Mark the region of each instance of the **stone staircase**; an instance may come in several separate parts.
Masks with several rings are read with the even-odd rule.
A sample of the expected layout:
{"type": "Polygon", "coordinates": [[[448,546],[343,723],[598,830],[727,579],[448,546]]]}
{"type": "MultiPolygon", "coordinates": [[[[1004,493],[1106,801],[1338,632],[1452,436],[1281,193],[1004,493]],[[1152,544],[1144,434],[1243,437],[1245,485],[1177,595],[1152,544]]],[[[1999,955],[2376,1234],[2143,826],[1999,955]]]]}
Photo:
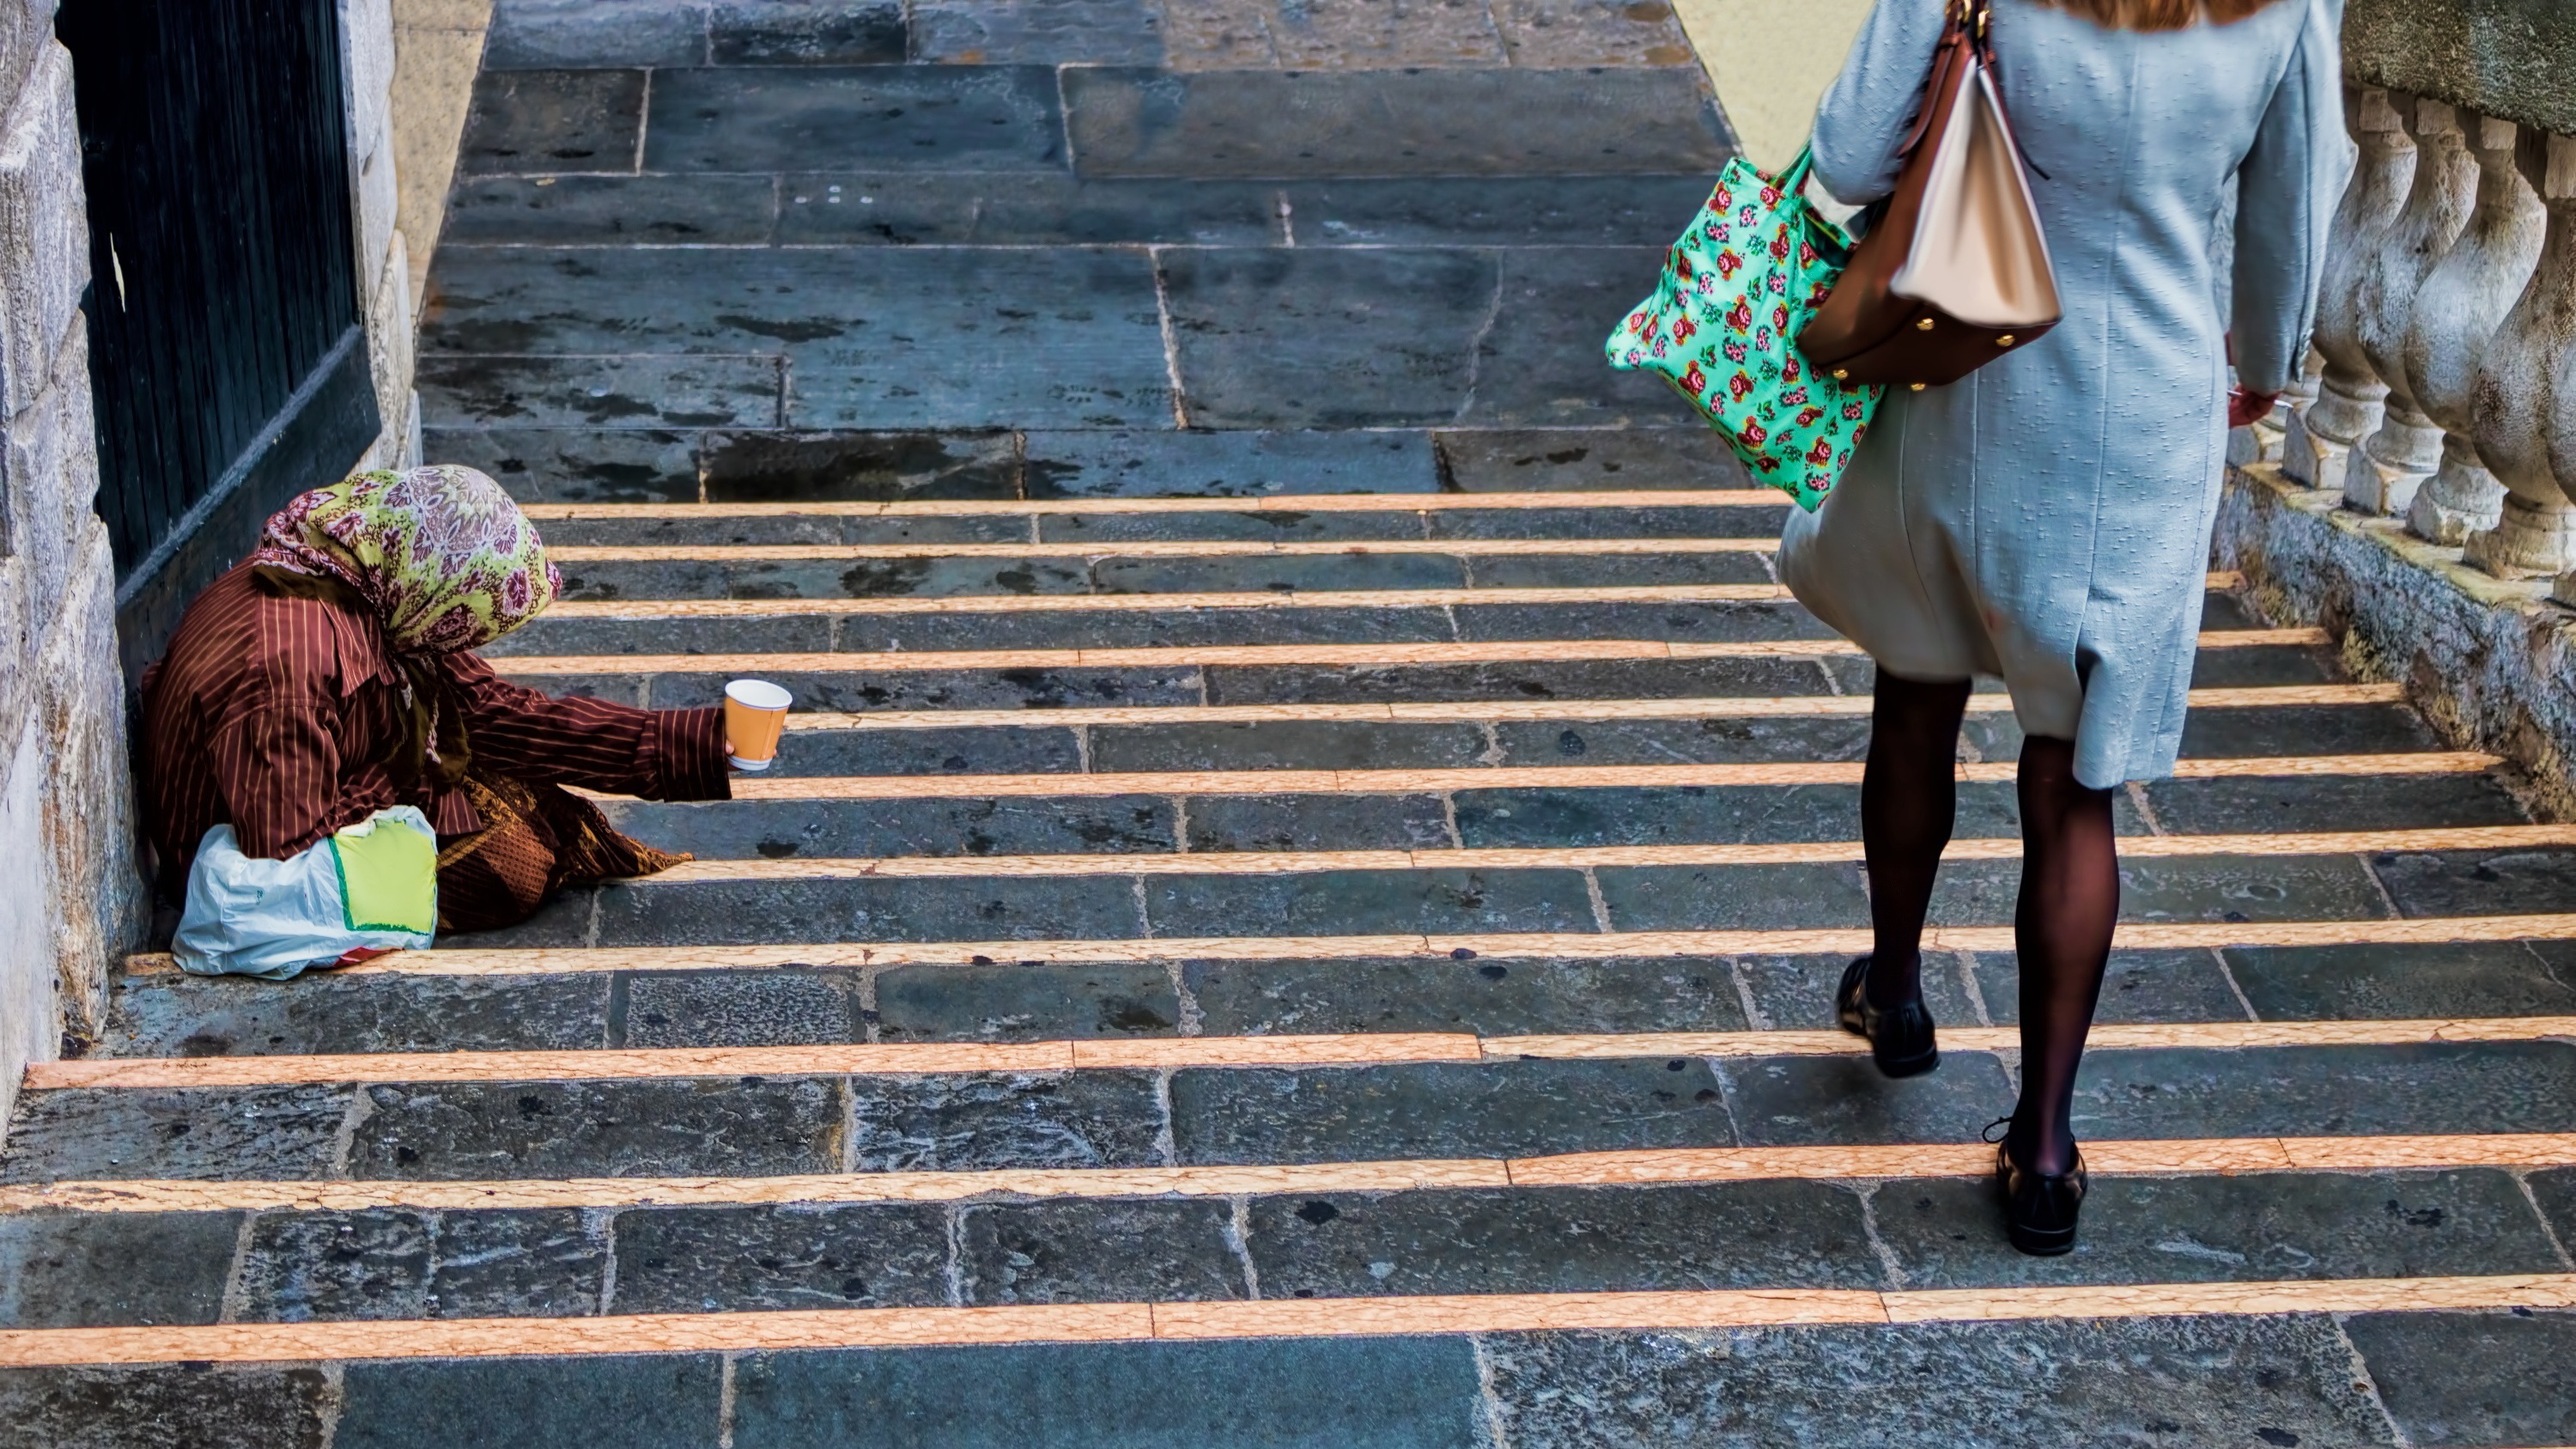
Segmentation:
{"type": "Polygon", "coordinates": [[[2576,1437],[2576,828],[2533,822],[2493,759],[2449,750],[2385,686],[2341,680],[2317,632],[2266,628],[2214,573],[2182,774],[2128,791],[2125,922],[2078,1108],[2097,1187],[2075,1255],[2028,1260],[2001,1241],[1977,1134],[2014,1096],[2012,721],[1999,695],[1973,704],[1929,980],[1948,1058],[1932,1077],[1891,1084],[1831,1022],[1831,983],[1868,937],[1856,815],[1869,666],[1785,597],[1768,568],[1782,513],[1656,385],[1603,369],[1597,343],[1703,193],[1726,133],[1661,6],[974,0],[692,7],[503,0],[434,277],[420,368],[431,458],[483,467],[527,501],[572,584],[566,602],[492,651],[515,678],[660,706],[710,704],[728,677],[777,677],[801,698],[780,768],[713,805],[611,804],[626,829],[699,859],[659,879],[569,894],[524,928],[276,987],[129,964],[101,1052],[34,1071],[0,1160],[0,1444],[201,1446],[1448,1445],[2544,1445],[2576,1437]]]}

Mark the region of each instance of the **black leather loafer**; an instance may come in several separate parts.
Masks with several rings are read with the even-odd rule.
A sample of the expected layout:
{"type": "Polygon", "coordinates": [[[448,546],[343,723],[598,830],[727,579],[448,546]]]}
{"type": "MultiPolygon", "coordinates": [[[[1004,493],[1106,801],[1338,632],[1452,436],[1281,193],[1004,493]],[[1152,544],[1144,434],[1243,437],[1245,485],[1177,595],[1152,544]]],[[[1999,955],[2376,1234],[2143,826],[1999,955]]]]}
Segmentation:
{"type": "Polygon", "coordinates": [[[1870,1040],[1874,1062],[1887,1078],[1905,1078],[1932,1071],[1940,1062],[1934,1023],[1919,994],[1909,1001],[1884,1010],[1872,1006],[1867,999],[1866,980],[1871,958],[1862,956],[1848,967],[1837,996],[1838,1020],[1843,1029],[1870,1040]]]}
{"type": "Polygon", "coordinates": [[[2080,1150],[2066,1174],[2042,1174],[2024,1169],[2012,1160],[2007,1141],[1999,1144],[1995,1178],[2003,1207],[2007,1234],[2013,1246],[2027,1255],[2052,1256],[2068,1253],[2074,1245],[2080,1207],[2090,1184],[2080,1150]]]}

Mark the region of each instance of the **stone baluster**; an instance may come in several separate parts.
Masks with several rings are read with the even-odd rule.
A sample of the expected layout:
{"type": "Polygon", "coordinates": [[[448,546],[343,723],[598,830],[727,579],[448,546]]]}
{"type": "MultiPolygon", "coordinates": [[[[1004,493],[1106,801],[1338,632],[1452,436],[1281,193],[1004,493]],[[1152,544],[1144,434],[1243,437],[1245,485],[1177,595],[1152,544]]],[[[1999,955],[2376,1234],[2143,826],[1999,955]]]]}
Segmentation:
{"type": "MultiPolygon", "coordinates": [[[[2412,499],[2407,515],[2410,532],[2439,544],[2461,546],[2474,534],[2521,549],[2552,542],[2522,531],[2501,539],[2496,531],[2506,491],[2481,460],[2474,442],[2473,396],[2478,372],[2493,337],[2532,277],[2548,219],[2536,191],[2517,163],[2517,125],[2462,110],[2462,132],[2479,173],[2474,209],[2455,243],[2428,274],[2415,299],[2402,349],[2407,387],[2424,413],[2442,428],[2440,464],[2412,499]]],[[[2472,561],[2502,574],[2557,573],[2568,560],[2553,552],[2520,556],[2473,554],[2472,561]]]]}
{"type": "Polygon", "coordinates": [[[2358,309],[2362,347],[2371,368],[2387,389],[2380,426],[2348,453],[2343,494],[2348,505],[2373,513],[2405,513],[2418,486],[2439,464],[2441,434],[2413,396],[2404,371],[2403,344],[2420,284],[2463,231],[2475,199],[2479,172],[2466,144],[2454,105],[2419,97],[2398,111],[2417,147],[2417,162],[2405,207],[2384,234],[2376,256],[2366,264],[2358,309]]]}
{"type": "Polygon", "coordinates": [[[2339,487],[2348,449],[2378,426],[2385,389],[2371,369],[2360,342],[2358,307],[2363,269],[2377,254],[2383,235],[2400,211],[2411,184],[2417,154],[2386,91],[2376,88],[2346,87],[2346,122],[2359,149],[2355,171],[2333,219],[2314,341],[2324,363],[2313,403],[2294,411],[2283,450],[2283,473],[2308,487],[2339,487]]]}
{"type": "Polygon", "coordinates": [[[2571,554],[2570,498],[2576,498],[2576,138],[2526,129],[2516,150],[2522,172],[2536,187],[2547,212],[2546,237],[2531,281],[2491,341],[2478,371],[2474,404],[2474,438],[2480,456],[2509,490],[2501,522],[2492,533],[2472,536],[2469,547],[2485,567],[2506,572],[2485,558],[2535,560],[2555,554],[2561,570],[2553,595],[2562,602],[2576,601],[2576,554],[2571,554]]]}

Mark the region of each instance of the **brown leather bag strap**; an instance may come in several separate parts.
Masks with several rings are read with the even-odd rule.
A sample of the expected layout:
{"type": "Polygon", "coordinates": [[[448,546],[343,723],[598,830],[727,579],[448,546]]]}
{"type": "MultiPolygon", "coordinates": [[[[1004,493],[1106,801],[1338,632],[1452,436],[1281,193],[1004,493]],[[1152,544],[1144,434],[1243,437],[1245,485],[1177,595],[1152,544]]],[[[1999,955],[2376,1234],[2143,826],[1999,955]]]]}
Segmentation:
{"type": "Polygon", "coordinates": [[[1936,101],[1946,92],[1949,72],[1966,61],[1971,52],[1991,64],[1991,50],[1983,39],[1987,9],[1986,0],[1945,0],[1945,25],[1927,74],[1924,89],[1912,122],[1896,153],[1900,159],[1910,156],[1918,148],[1931,126],[1936,101]]]}

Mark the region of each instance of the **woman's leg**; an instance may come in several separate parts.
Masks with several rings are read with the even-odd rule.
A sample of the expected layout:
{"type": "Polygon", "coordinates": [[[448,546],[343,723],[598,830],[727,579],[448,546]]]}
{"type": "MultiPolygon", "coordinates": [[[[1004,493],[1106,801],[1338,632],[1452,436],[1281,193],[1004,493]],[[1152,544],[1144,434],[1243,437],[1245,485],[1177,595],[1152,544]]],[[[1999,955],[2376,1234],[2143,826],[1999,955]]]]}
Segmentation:
{"type": "Polygon", "coordinates": [[[1920,941],[1941,855],[1953,829],[1957,740],[1971,681],[1908,681],[1880,669],[1876,676],[1871,735],[1861,794],[1862,829],[1873,930],[1873,949],[1865,993],[1871,1006],[1886,1010],[1919,995],[1920,941]]]}
{"type": "Polygon", "coordinates": [[[2053,1175],[2070,1170],[2076,1155],[2070,1110],[2077,1071],[2101,987],[2119,906],[2120,889],[2111,791],[2087,788],[2074,778],[2074,744],[2065,740],[2032,736],[2024,741],[2018,773],[2018,793],[2025,852],[2016,919],[2022,1050],[2022,1092],[2010,1137],[2016,1159],[2025,1170],[2053,1175]]]}

